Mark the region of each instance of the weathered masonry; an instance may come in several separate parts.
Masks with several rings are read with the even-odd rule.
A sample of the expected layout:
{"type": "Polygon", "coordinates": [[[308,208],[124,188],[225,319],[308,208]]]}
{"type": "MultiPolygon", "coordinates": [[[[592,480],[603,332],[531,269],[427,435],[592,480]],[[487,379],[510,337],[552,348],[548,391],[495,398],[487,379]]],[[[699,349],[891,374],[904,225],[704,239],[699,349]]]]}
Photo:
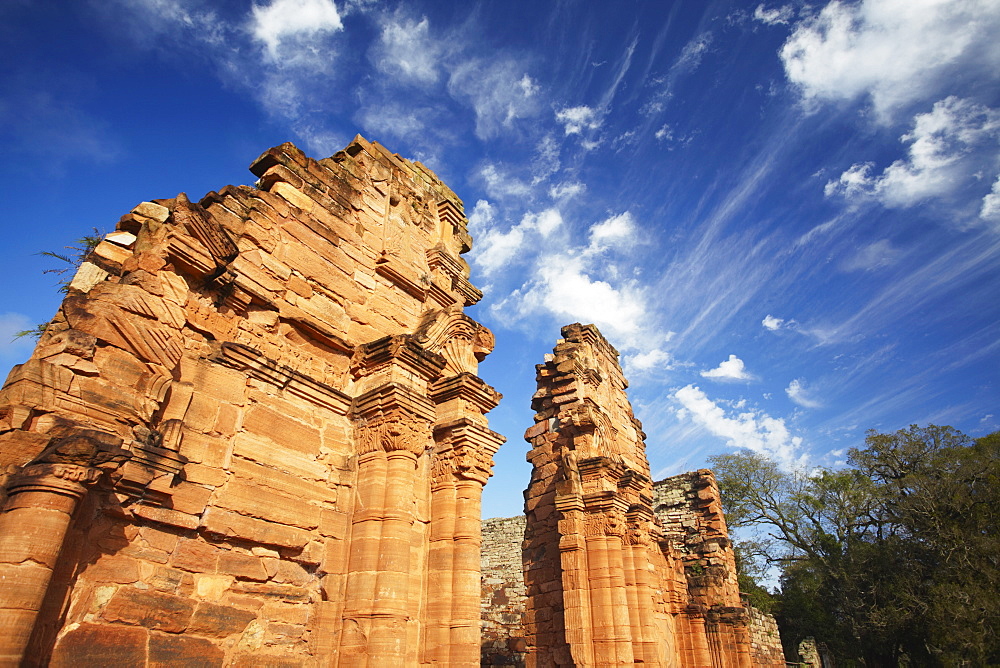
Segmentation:
{"type": "Polygon", "coordinates": [[[532,401],[536,423],[524,433],[532,448],[527,456],[534,469],[525,497],[526,523],[523,557],[526,604],[524,623],[527,666],[619,666],[632,664],[716,668],[784,665],[781,656],[753,651],[748,611],[741,605],[732,552],[714,479],[707,470],[663,481],[654,492],[640,423],[634,416],[625,393],[627,384],[618,363],[618,353],[591,324],[563,327],[563,337],[537,370],[538,389],[532,401]]]}
{"type": "Polygon", "coordinates": [[[317,162],[288,143],[267,151],[251,167],[258,187],[227,187],[192,203],[185,195],[139,204],[79,270],[60,309],[29,360],[12,371],[0,395],[0,460],[4,504],[0,524],[0,665],[196,665],[473,666],[480,662],[480,496],[503,438],[489,429],[485,415],[501,397],[476,375],[477,363],[494,347],[491,332],[462,313],[482,295],[468,280],[469,267],[461,257],[471,246],[461,201],[427,169],[358,136],[345,150],[317,162]]]}

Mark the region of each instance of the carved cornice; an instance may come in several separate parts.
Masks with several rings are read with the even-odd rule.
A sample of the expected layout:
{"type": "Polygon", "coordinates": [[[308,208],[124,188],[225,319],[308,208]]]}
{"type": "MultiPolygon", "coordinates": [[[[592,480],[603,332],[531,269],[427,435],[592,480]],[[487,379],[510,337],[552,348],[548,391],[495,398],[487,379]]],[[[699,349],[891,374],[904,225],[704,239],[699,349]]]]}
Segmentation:
{"type": "Polygon", "coordinates": [[[116,470],[131,457],[132,453],[120,448],[121,439],[111,434],[91,429],[77,428],[66,435],[55,439],[36,457],[11,478],[8,484],[8,491],[10,495],[28,491],[39,491],[79,497],[85,493],[87,487],[97,482],[104,472],[116,470]]]}
{"type": "Polygon", "coordinates": [[[364,420],[375,419],[378,415],[398,411],[410,415],[429,424],[434,420],[436,414],[434,404],[421,394],[406,386],[394,383],[387,383],[354,398],[350,415],[356,420],[364,420]]]}
{"type": "Polygon", "coordinates": [[[357,347],[351,361],[351,371],[356,379],[375,374],[391,365],[397,365],[429,382],[440,376],[447,363],[444,357],[425,348],[410,335],[398,335],[385,337],[357,347]]]}
{"type": "Polygon", "coordinates": [[[351,399],[347,394],[307,376],[286,366],[281,365],[248,346],[231,342],[225,342],[213,360],[218,363],[245,373],[250,377],[281,389],[312,404],[329,410],[338,415],[347,415],[351,407],[351,399]]]}
{"type": "Polygon", "coordinates": [[[387,279],[405,292],[422,302],[425,300],[428,290],[428,286],[414,278],[409,277],[395,259],[389,254],[384,252],[376,262],[375,270],[377,274],[381,275],[387,279]]]}
{"type": "Polygon", "coordinates": [[[480,378],[472,373],[466,372],[448,378],[439,380],[432,385],[429,395],[434,404],[441,404],[456,399],[462,399],[472,404],[481,414],[485,414],[497,406],[502,398],[502,395],[480,378]]]}
{"type": "Polygon", "coordinates": [[[427,251],[428,265],[432,273],[443,285],[434,284],[441,290],[448,294],[448,301],[456,301],[449,295],[454,294],[460,296],[463,306],[471,306],[482,299],[483,293],[468,280],[469,269],[468,265],[464,260],[449,253],[442,243],[427,251]]]}
{"type": "Polygon", "coordinates": [[[415,341],[431,351],[443,354],[449,359],[449,366],[454,373],[473,370],[477,362],[481,362],[495,347],[495,338],[489,329],[463,313],[460,306],[453,305],[437,310],[429,311],[423,315],[421,323],[413,337],[415,341]]]}

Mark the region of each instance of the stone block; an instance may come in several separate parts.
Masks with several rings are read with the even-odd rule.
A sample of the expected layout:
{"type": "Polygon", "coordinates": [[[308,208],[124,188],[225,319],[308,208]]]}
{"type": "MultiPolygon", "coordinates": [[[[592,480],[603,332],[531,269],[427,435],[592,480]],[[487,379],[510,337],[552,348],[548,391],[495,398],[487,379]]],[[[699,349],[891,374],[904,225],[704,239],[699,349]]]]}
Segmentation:
{"type": "Polygon", "coordinates": [[[149,668],[174,668],[181,665],[187,668],[213,668],[223,666],[225,657],[223,650],[208,639],[191,636],[179,636],[156,633],[151,633],[149,640],[149,668]]]}
{"type": "Polygon", "coordinates": [[[276,492],[261,495],[261,486],[245,482],[238,478],[229,482],[216,493],[215,505],[248,516],[306,529],[319,527],[321,508],[304,502],[300,498],[276,492]]]}
{"type": "Polygon", "coordinates": [[[213,493],[212,489],[198,484],[187,482],[181,482],[173,485],[169,489],[170,499],[169,503],[172,510],[190,515],[200,515],[204,511],[209,499],[213,493]]]}
{"type": "Polygon", "coordinates": [[[250,594],[260,599],[282,601],[290,603],[306,603],[311,601],[310,590],[303,587],[287,584],[240,582],[235,582],[233,588],[236,593],[250,594]]]}
{"type": "Polygon", "coordinates": [[[244,419],[244,429],[260,438],[265,438],[278,445],[305,454],[318,454],[321,442],[318,429],[285,416],[264,406],[258,404],[249,408],[244,419]]]}
{"type": "Polygon", "coordinates": [[[170,509],[156,506],[140,505],[136,505],[132,510],[134,515],[154,522],[190,530],[196,529],[199,525],[200,521],[199,517],[183,513],[170,509]]]}
{"type": "Polygon", "coordinates": [[[198,573],[216,573],[218,561],[223,551],[216,547],[200,539],[183,539],[178,542],[171,559],[171,565],[176,568],[198,573]]]}
{"type": "Polygon", "coordinates": [[[81,623],[62,635],[56,643],[49,665],[53,668],[78,668],[84,666],[104,666],[120,668],[146,668],[148,659],[148,640],[149,632],[145,628],[117,625],[86,623],[81,623]]]}
{"type": "Polygon", "coordinates": [[[123,587],[116,592],[102,612],[102,618],[107,621],[138,625],[150,629],[159,630],[170,633],[180,633],[188,627],[195,607],[194,602],[187,598],[157,591],[136,589],[131,587],[123,587]]]}
{"type": "MultiPolygon", "coordinates": [[[[218,469],[225,467],[229,456],[229,439],[214,435],[203,434],[195,431],[185,430],[179,452],[191,462],[218,469]]],[[[223,405],[220,409],[220,415],[231,407],[223,405]]],[[[193,483],[190,477],[186,469],[186,478],[193,483]]]]}
{"type": "Polygon", "coordinates": [[[242,633],[250,622],[256,618],[256,613],[224,605],[219,605],[203,601],[199,603],[192,618],[188,631],[193,634],[217,637],[225,637],[237,633],[242,633]]]}
{"type": "Polygon", "coordinates": [[[228,511],[212,507],[207,510],[203,517],[201,525],[206,532],[230,538],[235,538],[252,542],[283,547],[301,549],[310,541],[312,535],[304,530],[256,519],[228,511]]]}
{"type": "Polygon", "coordinates": [[[211,601],[216,601],[221,599],[228,591],[232,586],[235,581],[235,577],[231,575],[219,574],[198,574],[194,576],[195,588],[195,593],[199,598],[211,601]]]}
{"type": "Polygon", "coordinates": [[[268,579],[268,574],[265,570],[260,558],[254,556],[231,551],[222,553],[219,557],[217,569],[219,573],[231,575],[240,579],[259,581],[264,581],[268,579]]]}
{"type": "Polygon", "coordinates": [[[228,479],[228,475],[226,471],[217,467],[193,463],[185,464],[185,477],[189,482],[216,487],[221,486],[228,479]]]}
{"type": "Polygon", "coordinates": [[[273,467],[260,464],[256,462],[238,457],[232,460],[229,468],[242,482],[276,491],[304,502],[311,501],[320,503],[336,501],[336,490],[321,482],[312,482],[305,480],[298,476],[284,472],[273,467]]]}
{"type": "Polygon", "coordinates": [[[269,440],[244,432],[236,435],[233,441],[233,454],[261,464],[266,464],[280,471],[293,475],[297,475],[311,481],[323,481],[328,477],[329,473],[328,467],[317,461],[315,454],[307,454],[282,447],[269,440]]]}
{"type": "Polygon", "coordinates": [[[123,556],[105,554],[100,556],[96,562],[87,565],[82,574],[88,580],[95,583],[107,583],[128,584],[136,582],[140,579],[138,565],[135,559],[123,556]]]}

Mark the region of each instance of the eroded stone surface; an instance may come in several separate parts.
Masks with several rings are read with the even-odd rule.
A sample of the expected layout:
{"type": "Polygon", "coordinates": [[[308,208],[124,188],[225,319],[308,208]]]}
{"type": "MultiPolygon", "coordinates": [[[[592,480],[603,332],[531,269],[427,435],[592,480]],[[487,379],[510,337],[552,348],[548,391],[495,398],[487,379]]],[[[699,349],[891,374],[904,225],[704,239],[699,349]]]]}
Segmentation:
{"type": "Polygon", "coordinates": [[[461,256],[471,245],[460,199],[428,170],[358,136],[343,152],[315,161],[289,143],[269,150],[252,164],[258,187],[228,186],[193,203],[184,195],[137,205],[89,258],[29,361],[13,369],[0,393],[0,468],[6,505],[0,520],[0,572],[7,594],[0,598],[0,663],[15,664],[23,657],[69,666],[77,656],[94,665],[475,665],[479,663],[480,495],[502,437],[489,430],[485,416],[500,396],[476,376],[477,364],[494,346],[491,332],[462,313],[481,297],[461,256]]]}

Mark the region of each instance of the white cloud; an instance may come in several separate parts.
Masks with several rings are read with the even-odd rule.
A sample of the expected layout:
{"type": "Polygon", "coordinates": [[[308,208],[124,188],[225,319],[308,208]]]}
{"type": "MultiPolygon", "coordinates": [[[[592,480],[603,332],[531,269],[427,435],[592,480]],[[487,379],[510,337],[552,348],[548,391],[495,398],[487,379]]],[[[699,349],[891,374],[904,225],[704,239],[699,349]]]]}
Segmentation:
{"type": "Polygon", "coordinates": [[[538,97],[539,86],[524,70],[522,66],[513,59],[489,59],[469,60],[454,67],[448,80],[448,90],[453,98],[467,100],[472,107],[476,117],[475,132],[480,139],[486,140],[498,136],[502,131],[512,129],[517,120],[534,116],[541,109],[538,97]]]}
{"type": "Polygon", "coordinates": [[[555,117],[557,122],[563,124],[565,135],[582,134],[586,131],[595,130],[599,129],[603,122],[603,115],[598,111],[587,106],[576,106],[578,107],[565,108],[556,112],[555,117]]]}
{"type": "Polygon", "coordinates": [[[820,402],[811,397],[807,391],[803,383],[800,379],[793,379],[785,391],[789,398],[795,403],[806,408],[818,408],[822,406],[820,402]]]}
{"type": "Polygon", "coordinates": [[[367,131],[378,137],[394,136],[401,138],[415,138],[425,134],[426,128],[422,118],[432,114],[431,110],[415,108],[411,105],[405,105],[397,103],[387,103],[385,104],[372,104],[360,110],[357,119],[360,125],[367,131]]]}
{"type": "Polygon", "coordinates": [[[995,222],[1000,222],[1000,176],[998,176],[992,187],[991,192],[983,197],[982,204],[979,215],[982,219],[995,222]]]}
{"type": "Polygon", "coordinates": [[[573,182],[565,182],[554,184],[549,189],[549,197],[555,200],[568,200],[576,197],[585,192],[586,188],[585,184],[575,181],[573,182]]]}
{"type": "Polygon", "coordinates": [[[475,246],[474,262],[488,276],[493,274],[508,264],[519,252],[525,239],[525,230],[519,226],[515,226],[506,231],[490,229],[481,234],[475,246]]]}
{"type": "Polygon", "coordinates": [[[539,142],[536,148],[535,156],[531,168],[533,176],[531,184],[536,185],[546,180],[558,171],[561,165],[560,158],[560,148],[552,134],[546,134],[539,142]]]}
{"type": "MultiPolygon", "coordinates": [[[[522,248],[532,259],[530,278],[493,309],[502,317],[516,322],[548,315],[562,323],[577,321],[596,324],[615,346],[624,351],[650,353],[666,340],[663,331],[651,331],[649,296],[634,278],[623,278],[615,261],[623,250],[632,248],[636,227],[631,212],[611,216],[591,226],[585,234],[562,234],[555,244],[532,244],[531,239],[542,240],[545,233],[553,235],[557,229],[566,229],[565,223],[554,208],[546,212],[527,214],[516,228],[524,234],[522,248]],[[572,243],[572,238],[587,239],[586,245],[572,243]],[[557,248],[554,252],[544,250],[550,247],[557,248]]],[[[655,355],[636,362],[650,364],[665,359],[655,355]]]]}
{"type": "Polygon", "coordinates": [[[765,9],[764,5],[760,4],[755,9],[753,15],[753,19],[767,25],[788,24],[793,15],[794,11],[792,5],[784,5],[780,7],[772,9],[765,9]]]}
{"type": "Polygon", "coordinates": [[[383,26],[378,45],[375,50],[375,63],[380,71],[395,76],[401,80],[424,84],[433,83],[439,78],[438,61],[441,51],[440,41],[431,38],[428,19],[424,17],[419,21],[397,16],[386,21],[383,26]]]}
{"type": "Polygon", "coordinates": [[[626,377],[630,378],[635,375],[640,375],[655,370],[669,370],[673,368],[673,359],[670,353],[660,349],[654,349],[623,356],[623,366],[626,377]]]}
{"type": "Polygon", "coordinates": [[[780,51],[788,79],[799,88],[806,102],[870,97],[879,118],[887,122],[896,111],[936,93],[951,75],[979,73],[992,80],[1000,69],[1000,50],[995,46],[996,35],[1000,33],[1000,4],[992,0],[865,0],[854,4],[834,0],[826,5],[818,14],[800,22],[780,51]]]}
{"type": "Polygon", "coordinates": [[[470,231],[476,234],[486,230],[493,224],[495,216],[495,210],[493,206],[489,201],[480,199],[476,203],[471,214],[468,217],[470,231]]]}
{"type": "Polygon", "coordinates": [[[719,366],[713,369],[700,372],[701,376],[715,380],[728,381],[735,381],[752,380],[754,377],[747,373],[745,367],[745,363],[734,354],[730,354],[728,360],[721,362],[719,366]]]}
{"type": "Polygon", "coordinates": [[[592,226],[590,230],[590,244],[588,250],[592,252],[599,252],[613,246],[621,245],[633,240],[636,233],[635,222],[630,212],[626,211],[620,214],[610,217],[592,226]]]}
{"type": "Polygon", "coordinates": [[[966,99],[951,96],[934,104],[932,111],[915,115],[913,130],[899,139],[908,146],[908,159],[895,161],[879,175],[874,175],[872,163],[854,164],[836,180],[827,183],[823,191],[828,195],[840,193],[849,198],[869,195],[888,207],[911,207],[929,198],[949,195],[972,178],[982,159],[994,161],[996,137],[1000,129],[1000,113],[966,99]]]}
{"type": "Polygon", "coordinates": [[[302,49],[310,49],[310,43],[319,37],[343,30],[343,24],[335,3],[331,0],[272,0],[271,4],[263,6],[254,5],[252,9],[251,31],[255,39],[264,44],[269,60],[277,62],[302,58],[302,49]]]}
{"type": "Polygon", "coordinates": [[[532,192],[531,187],[523,181],[502,171],[497,165],[488,162],[480,171],[480,176],[484,181],[486,192],[492,197],[499,199],[510,197],[525,198],[529,197],[532,192]]]}
{"type": "Polygon", "coordinates": [[[747,449],[770,458],[787,470],[798,468],[806,462],[806,455],[800,452],[803,438],[791,434],[783,420],[758,412],[744,412],[729,416],[726,411],[710,399],[696,386],[688,385],[674,392],[673,397],[684,407],[678,414],[682,419],[688,417],[716,436],[725,439],[728,445],[747,449]]]}
{"type": "Polygon", "coordinates": [[[488,277],[509,264],[518,256],[526,252],[525,244],[536,237],[546,238],[564,223],[558,209],[551,208],[540,212],[527,212],[518,224],[505,231],[500,231],[494,227],[494,211],[487,201],[479,200],[470,219],[470,224],[478,235],[473,254],[473,261],[488,277]]]}
{"type": "Polygon", "coordinates": [[[635,282],[625,282],[616,286],[607,281],[595,278],[584,257],[563,254],[539,258],[534,279],[521,294],[519,312],[522,316],[539,312],[548,313],[565,322],[577,321],[594,324],[619,347],[640,347],[641,332],[647,320],[646,298],[635,282]]]}
{"type": "Polygon", "coordinates": [[[558,209],[550,208],[538,213],[526,213],[520,225],[527,229],[532,229],[538,232],[544,237],[548,237],[551,233],[563,224],[563,219],[558,209]]]}
{"type": "Polygon", "coordinates": [[[767,329],[771,331],[775,331],[781,328],[785,322],[783,319],[777,318],[768,314],[762,321],[762,325],[767,329]]]}
{"type": "Polygon", "coordinates": [[[893,247],[889,240],[882,239],[857,249],[855,253],[840,266],[846,271],[871,271],[895,264],[901,255],[899,249],[893,247]]]}
{"type": "Polygon", "coordinates": [[[659,141],[669,141],[673,140],[674,136],[673,130],[669,124],[665,124],[654,133],[655,140],[656,138],[659,141]]]}

